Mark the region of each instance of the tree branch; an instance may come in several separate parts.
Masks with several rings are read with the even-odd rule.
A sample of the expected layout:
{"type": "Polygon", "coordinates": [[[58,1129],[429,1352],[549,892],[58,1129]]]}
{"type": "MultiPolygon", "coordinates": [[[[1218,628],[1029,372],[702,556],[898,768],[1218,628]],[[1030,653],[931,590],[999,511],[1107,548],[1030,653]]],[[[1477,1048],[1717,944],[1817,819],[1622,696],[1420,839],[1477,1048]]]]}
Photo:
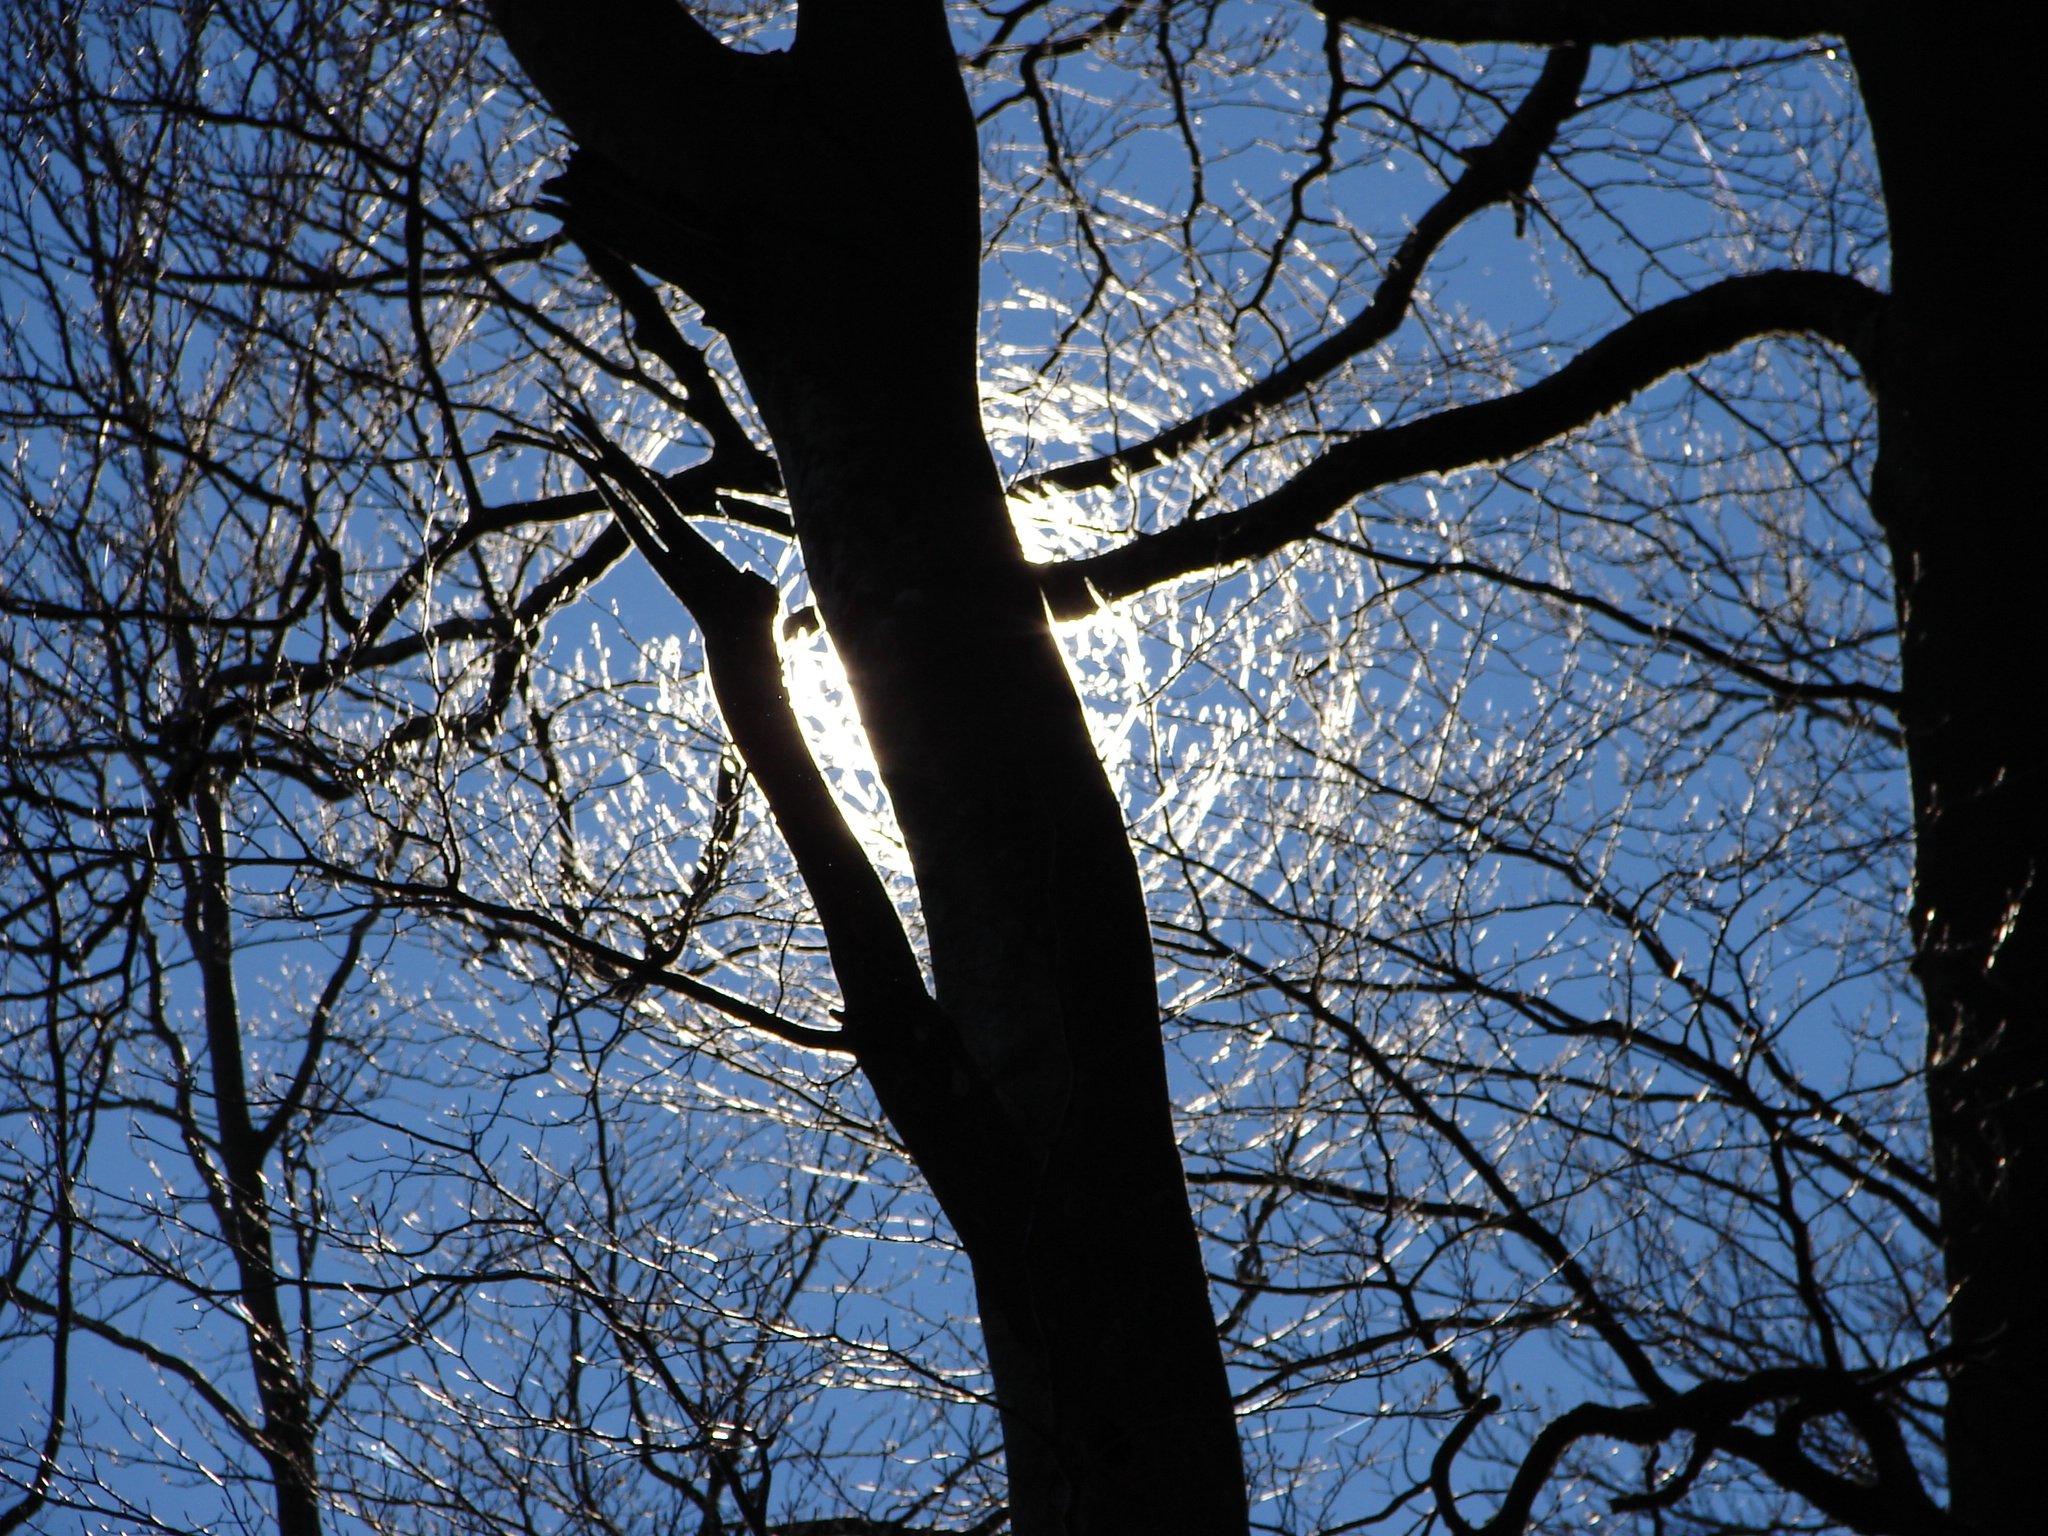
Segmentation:
{"type": "MultiPolygon", "coordinates": [[[[1685,1433],[1707,1448],[1723,1446],[1762,1466],[1774,1479],[1804,1495],[1826,1514],[1860,1532],[1906,1536],[1945,1536],[1956,1529],[1950,1517],[1931,1501],[1908,1464],[1909,1486],[1893,1478],[1871,1488],[1820,1467],[1789,1438],[1742,1428],[1739,1420],[1775,1401],[1818,1412],[1849,1411],[1869,1405],[1883,1378],[1808,1367],[1765,1368],[1738,1379],[1706,1382],[1664,1402],[1622,1406],[1584,1402],[1545,1424],[1518,1468],[1495,1516],[1476,1529],[1446,1509],[1446,1521],[1455,1530],[1485,1536],[1521,1536],[1556,1466],[1573,1442],[1590,1437],[1651,1446],[1685,1433]]],[[[1625,1501],[1616,1507],[1644,1508],[1657,1500],[1654,1493],[1625,1501]]],[[[1440,1503],[1448,1489],[1448,1482],[1439,1486],[1440,1503]]],[[[1689,1480],[1691,1467],[1677,1475],[1689,1480]]]]}
{"type": "MultiPolygon", "coordinates": [[[[702,352],[688,342],[662,304],[658,294],[631,263],[596,240],[578,243],[588,265],[619,301],[630,324],[630,339],[659,358],[683,387],[693,418],[705,429],[712,442],[713,453],[734,488],[778,489],[780,472],[772,456],[754,444],[732,412],[702,352]]],[[[576,229],[574,209],[564,208],[565,223],[573,238],[576,229]]]]}
{"type": "Polygon", "coordinates": [[[1143,442],[1091,460],[1047,471],[1013,486],[1013,494],[1049,489],[1074,490],[1108,486],[1121,475],[1151,468],[1254,417],[1259,411],[1290,400],[1349,360],[1380,344],[1399,327],[1410,311],[1415,290],[1430,258],[1465,221],[1492,204],[1521,200],[1526,195],[1541,158],[1575,107],[1590,58],[1587,48],[1568,44],[1551,52],[1536,83],[1492,141],[1467,153],[1465,170],[1423,215],[1389,262],[1368,306],[1342,327],[1240,394],[1143,442]]]}
{"type": "Polygon", "coordinates": [[[662,494],[659,483],[605,437],[587,415],[576,423],[589,452],[583,461],[621,524],[699,625],[715,697],[737,750],[761,787],[817,910],[845,1002],[843,1038],[832,1045],[852,1051],[964,1241],[986,1253],[1011,1241],[1014,1214],[1039,1163],[1027,1152],[1031,1144],[966,1048],[956,1023],[931,995],[893,903],[851,831],[805,742],[787,694],[773,638],[776,594],[765,578],[733,567],[662,494]]]}
{"type": "Polygon", "coordinates": [[[851,1017],[892,1010],[928,995],[893,903],[869,864],[812,759],[790,706],[773,640],[777,596],[765,578],[733,566],[667,498],[658,482],[605,437],[594,420],[579,414],[574,421],[590,456],[584,463],[633,542],[699,625],[715,695],[739,754],[760,784],[819,911],[851,1017]]]}
{"type": "Polygon", "coordinates": [[[1040,586],[1056,618],[1076,618],[1112,601],[1186,575],[1263,557],[1315,532],[1322,523],[1362,494],[1421,475],[1450,472],[1510,458],[1599,419],[1669,374],[1766,334],[1806,332],[1836,343],[1873,375],[1884,296],[1849,277],[1823,272],[1775,271],[1728,278],[1630,318],[1551,376],[1510,395],[1457,407],[1356,437],[1319,457],[1277,491],[1234,511],[1145,535],[1106,553],[1040,567],[1040,586]]]}
{"type": "MultiPolygon", "coordinates": [[[[1615,602],[1553,582],[1529,577],[1488,561],[1413,556],[1331,536],[1326,542],[1371,563],[1391,566],[1419,577],[1470,576],[1592,614],[1655,644],[1689,652],[1711,665],[1744,679],[1774,699],[1805,704],[1841,701],[1896,713],[1902,705],[1898,690],[1862,680],[1809,682],[1745,657],[1707,636],[1675,624],[1647,622],[1615,602]]],[[[1871,728],[1892,745],[1903,745],[1901,729],[1861,716],[1827,711],[1828,716],[1857,729],[1871,728]]]]}
{"type": "Polygon", "coordinates": [[[727,48],[677,0],[594,0],[580,7],[571,25],[549,0],[489,0],[489,14],[521,65],[578,144],[626,165],[669,152],[677,140],[714,126],[725,103],[742,98],[759,74],[774,67],[767,56],[743,54],[727,48]]]}
{"type": "Polygon", "coordinates": [[[1315,0],[1324,15],[1379,30],[1450,43],[1503,43],[1616,45],[1665,38],[1718,39],[1742,37],[1792,39],[1841,34],[1845,21],[1840,7],[1817,0],[1703,0],[1686,6],[1653,0],[1315,0]]]}

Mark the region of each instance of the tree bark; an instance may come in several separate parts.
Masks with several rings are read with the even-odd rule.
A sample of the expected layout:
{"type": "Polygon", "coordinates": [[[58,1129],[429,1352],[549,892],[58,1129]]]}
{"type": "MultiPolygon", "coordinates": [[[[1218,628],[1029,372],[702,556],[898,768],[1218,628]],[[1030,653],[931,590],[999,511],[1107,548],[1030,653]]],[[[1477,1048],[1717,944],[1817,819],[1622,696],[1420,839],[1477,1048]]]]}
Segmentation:
{"type": "Polygon", "coordinates": [[[1878,382],[1880,451],[1872,503],[1891,546],[1902,635],[1902,689],[1915,818],[1914,964],[1928,1007],[1927,1072],[1956,1361],[1950,1375],[1947,1438],[1952,1509],[1965,1524],[1985,1533],[2029,1529],[2043,1511],[2030,1429],[2048,1367],[2043,1275],[2048,1272],[2048,1018],[2048,798],[2036,723],[2048,696],[2048,651],[2040,593],[2048,546],[2028,443],[2038,386],[2017,381],[2038,355],[2033,251],[2022,248],[2009,152],[2033,127],[2024,93],[1972,89],[1990,17],[1929,28],[1871,27],[1848,38],[1878,148],[1893,241],[1892,299],[1885,325],[1878,382]]]}
{"type": "Polygon", "coordinates": [[[688,290],[727,337],[775,443],[816,603],[845,666],[913,859],[938,1003],[961,1058],[941,1072],[918,1003],[870,1011],[849,991],[848,1031],[884,1105],[953,1221],[972,1260],[1006,1445],[1013,1526],[1019,1532],[1244,1532],[1247,1516],[1233,1414],[1172,1129],[1145,905],[1126,831],[1008,514],[980,423],[976,351],[979,269],[978,151],[941,4],[866,6],[807,0],[789,53],[750,57],[722,49],[674,6],[620,0],[567,20],[537,0],[499,0],[493,10],[515,52],[580,144],[558,191],[573,232],[688,290]],[[648,99],[673,104],[673,122],[649,119],[648,99]]]}

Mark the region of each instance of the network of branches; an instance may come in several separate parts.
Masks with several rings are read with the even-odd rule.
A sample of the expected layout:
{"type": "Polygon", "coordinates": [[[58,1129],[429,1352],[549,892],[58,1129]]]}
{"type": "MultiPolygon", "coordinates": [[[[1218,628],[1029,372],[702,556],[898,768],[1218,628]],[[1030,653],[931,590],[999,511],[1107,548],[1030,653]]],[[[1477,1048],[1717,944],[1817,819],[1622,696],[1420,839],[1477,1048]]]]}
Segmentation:
{"type": "MultiPolygon", "coordinates": [[[[687,295],[574,240],[552,201],[567,144],[483,18],[462,5],[16,0],[0,93],[0,422],[13,439],[0,502],[0,1373],[25,1388],[0,1425],[0,1530],[262,1530],[299,1485],[338,1532],[997,1532],[1006,1521],[1000,1433],[958,1244],[839,1040],[841,997],[812,899],[710,692],[698,631],[634,549],[682,526],[774,589],[788,694],[860,844],[919,940],[916,883],[807,582],[776,459],[723,339],[687,295]]],[[[1866,499],[1874,431],[1859,349],[1887,259],[1884,218],[1848,64],[1826,40],[1454,48],[1344,24],[1302,4],[954,4],[984,161],[982,416],[1146,880],[1180,1140],[1262,1532],[1895,1529],[1939,1504],[1941,1297],[1903,907],[1910,853],[1889,572],[1866,499]]],[[[739,48],[784,47],[791,6],[695,5],[739,48]]],[[[920,422],[890,445],[917,481],[920,422]]]]}

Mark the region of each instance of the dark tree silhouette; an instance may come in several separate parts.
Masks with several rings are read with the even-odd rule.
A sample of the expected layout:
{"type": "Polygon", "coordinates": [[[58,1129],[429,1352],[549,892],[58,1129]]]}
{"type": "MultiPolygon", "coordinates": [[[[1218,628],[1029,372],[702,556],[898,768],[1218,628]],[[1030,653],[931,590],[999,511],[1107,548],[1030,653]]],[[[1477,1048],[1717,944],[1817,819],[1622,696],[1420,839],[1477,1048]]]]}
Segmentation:
{"type": "Polygon", "coordinates": [[[1878,405],[1878,447],[1868,505],[1885,538],[1900,626],[1899,706],[1914,803],[1913,964],[1927,1004],[1926,1064],[1954,1356],[1949,1372],[1946,1441],[1954,1512],[1970,1529],[2012,1529],[2037,1516],[2040,1502],[2013,1436],[2048,1362],[2048,1327],[2032,1299],[2045,1257],[2039,1223],[2028,1216],[2048,1204],[2048,1174],[2036,1126],[2048,1080],[2044,919],[2034,888],[2048,852],[2038,761],[2013,698],[2039,696],[2044,678],[2028,577],[2044,550],[2038,520],[2027,515],[2009,449],[2026,416],[2023,392],[1997,387],[2013,340],[2003,317],[2024,313],[2022,254],[2004,245],[2008,231],[1975,224],[1959,254],[1958,211],[1999,207],[2011,169],[1995,148],[2023,131],[2016,101],[1983,99],[1960,111],[1977,15],[1960,16],[1934,40],[1858,7],[1713,5],[1683,10],[1654,4],[1409,5],[1323,0],[1326,15],[1435,39],[1619,46],[1668,38],[1840,36],[1846,43],[1882,174],[1892,258],[1885,302],[1858,357],[1878,405]],[[1971,273],[1971,301],[1957,304],[1958,260],[1971,273]]]}
{"type": "Polygon", "coordinates": [[[1970,17],[1931,40],[1815,6],[1572,4],[755,5],[492,0],[485,18],[418,7],[36,4],[6,78],[5,585],[5,1347],[37,1386],[0,1458],[0,1530],[110,1521],[148,1528],[865,1531],[1550,1531],[1600,1517],[1650,1530],[1996,1531],[2025,1525],[2024,1386],[2048,1362],[2029,1294],[2040,1264],[2042,795],[2021,734],[2044,679],[2025,589],[2042,538],[2017,495],[2019,271],[1999,146],[2020,142],[2012,93],[1957,110],[1970,17]]]}

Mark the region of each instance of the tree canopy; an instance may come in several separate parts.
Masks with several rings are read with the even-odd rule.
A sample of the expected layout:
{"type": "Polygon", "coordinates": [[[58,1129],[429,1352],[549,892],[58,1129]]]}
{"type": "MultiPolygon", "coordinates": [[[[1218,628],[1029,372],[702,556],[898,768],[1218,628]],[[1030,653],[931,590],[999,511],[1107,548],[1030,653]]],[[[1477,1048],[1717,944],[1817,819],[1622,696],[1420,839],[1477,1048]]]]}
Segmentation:
{"type": "Polygon", "coordinates": [[[2025,1521],[2024,1404],[2040,1371],[2043,795],[2023,705],[2048,693],[2026,585],[2045,541],[2016,485],[2022,391],[1993,388],[2024,315],[2014,234],[1947,216],[1992,207],[2006,102],[1953,110],[1969,17],[1930,42],[1821,5],[1538,3],[605,0],[597,5],[21,0],[0,90],[0,418],[16,442],[0,490],[0,1360],[26,1390],[0,1437],[0,1531],[1095,1532],[1998,1531],[2025,1521]]]}

